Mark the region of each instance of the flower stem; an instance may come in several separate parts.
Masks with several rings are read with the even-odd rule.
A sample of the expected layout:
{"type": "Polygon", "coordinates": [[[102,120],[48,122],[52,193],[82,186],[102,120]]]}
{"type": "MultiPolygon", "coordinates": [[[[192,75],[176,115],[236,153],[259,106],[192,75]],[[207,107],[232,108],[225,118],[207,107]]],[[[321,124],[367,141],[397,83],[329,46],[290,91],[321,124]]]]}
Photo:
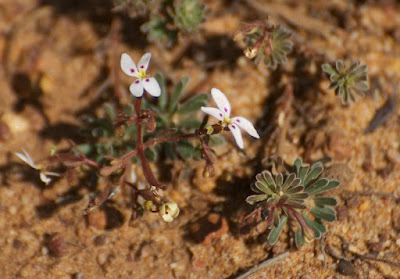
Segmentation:
{"type": "Polygon", "coordinates": [[[134,104],[136,114],[138,119],[136,123],[137,127],[137,153],[141,161],[142,165],[142,169],[145,177],[149,184],[156,187],[160,188],[165,189],[165,185],[160,184],[155,177],[147,160],[144,153],[143,139],[142,130],[142,123],[141,112],[142,98],[136,98],[135,105],[134,104]]]}

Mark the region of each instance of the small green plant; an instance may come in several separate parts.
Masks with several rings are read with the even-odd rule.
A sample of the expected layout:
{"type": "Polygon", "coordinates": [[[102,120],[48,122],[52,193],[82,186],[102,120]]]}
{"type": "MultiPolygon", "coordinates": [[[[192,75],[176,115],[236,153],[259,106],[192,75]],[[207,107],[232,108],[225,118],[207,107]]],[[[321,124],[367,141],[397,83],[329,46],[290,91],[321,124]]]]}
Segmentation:
{"type": "Polygon", "coordinates": [[[205,165],[203,173],[204,177],[214,176],[214,166],[216,159],[210,146],[221,141],[216,135],[226,131],[231,131],[238,146],[243,149],[243,140],[239,127],[255,138],[260,138],[252,123],[243,117],[230,117],[231,107],[226,97],[220,90],[213,88],[211,94],[218,108],[205,107],[209,98],[209,94],[197,94],[190,97],[183,94],[189,79],[184,77],[176,86],[172,94],[167,94],[163,74],[158,74],[154,77],[150,76],[147,71],[151,57],[151,53],[145,53],[137,66],[129,55],[124,53],[120,62],[122,71],[127,75],[135,78],[128,89],[134,97],[134,106],[129,105],[119,112],[107,103],[105,107],[106,115],[101,118],[90,117],[88,133],[90,139],[88,143],[78,145],[72,144],[71,152],[55,152],[45,159],[36,164],[25,150],[24,154],[16,153],[18,157],[32,168],[39,171],[41,180],[47,184],[51,182],[51,176],[63,176],[71,180],[83,173],[94,171],[107,183],[107,187],[90,201],[84,213],[89,214],[117,192],[118,187],[127,186],[131,189],[132,222],[146,211],[158,213],[165,222],[171,222],[178,216],[180,211],[177,204],[166,199],[163,193],[166,189],[166,185],[158,181],[148,160],[158,160],[168,157],[172,159],[204,159],[205,165]],[[143,187],[132,178],[132,164],[140,164],[147,186],[143,187]],[[49,171],[55,166],[62,164],[68,170],[63,173],[49,171]],[[157,102],[144,100],[143,96],[146,91],[150,96],[158,98],[157,102]],[[207,114],[201,122],[197,118],[199,109],[207,114]],[[216,123],[208,125],[209,114],[217,119],[216,123]]]}
{"type": "Polygon", "coordinates": [[[174,11],[172,15],[175,25],[179,29],[184,30],[188,32],[193,32],[198,30],[199,26],[205,17],[205,8],[204,4],[200,4],[197,0],[176,0],[174,6],[174,11]]]}
{"type": "Polygon", "coordinates": [[[362,97],[366,94],[363,93],[369,89],[368,80],[367,69],[367,65],[356,62],[352,63],[350,66],[346,65],[339,59],[336,63],[336,70],[330,64],[326,64],[322,65],[323,71],[330,75],[331,82],[327,89],[335,89],[335,95],[342,95],[342,103],[345,104],[349,103],[350,101],[355,102],[354,92],[355,93],[362,97]]]}
{"type": "Polygon", "coordinates": [[[337,203],[334,198],[318,195],[328,190],[338,187],[341,183],[337,180],[331,180],[321,177],[321,175],[324,169],[321,163],[316,163],[311,166],[302,162],[301,158],[297,158],[294,163],[294,167],[288,167],[287,171],[274,175],[269,171],[266,170],[256,176],[256,183],[250,187],[257,194],[247,197],[246,201],[251,205],[255,205],[257,208],[244,218],[244,226],[255,226],[261,222],[266,222],[265,227],[270,229],[268,236],[268,242],[272,245],[276,243],[284,225],[289,221],[290,226],[295,235],[295,242],[297,247],[301,246],[306,242],[310,242],[321,237],[327,230],[322,221],[332,222],[336,220],[336,213],[333,208],[337,203]]]}
{"type": "Polygon", "coordinates": [[[114,0],[114,11],[124,11],[132,17],[146,16],[148,18],[147,22],[142,25],[141,31],[148,34],[148,40],[150,41],[166,43],[170,47],[177,39],[179,33],[186,34],[198,31],[202,23],[205,19],[206,8],[202,1],[196,0],[142,0],[138,1],[128,0],[114,0]]]}
{"type": "Polygon", "coordinates": [[[250,59],[254,59],[257,64],[263,62],[268,67],[275,70],[279,64],[286,62],[288,53],[292,50],[291,34],[279,25],[272,25],[268,23],[255,23],[247,25],[247,27],[239,31],[234,34],[234,40],[239,41],[244,41],[244,45],[247,47],[243,53],[250,59]]]}

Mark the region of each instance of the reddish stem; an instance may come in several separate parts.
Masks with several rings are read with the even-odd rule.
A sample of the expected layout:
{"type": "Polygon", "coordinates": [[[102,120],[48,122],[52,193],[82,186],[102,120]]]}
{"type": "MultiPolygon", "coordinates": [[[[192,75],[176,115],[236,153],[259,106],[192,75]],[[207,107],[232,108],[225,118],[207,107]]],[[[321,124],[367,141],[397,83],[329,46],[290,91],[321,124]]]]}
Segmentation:
{"type": "Polygon", "coordinates": [[[136,122],[137,128],[137,153],[140,159],[141,159],[142,167],[143,172],[146,179],[150,185],[162,188],[165,188],[165,186],[159,183],[155,177],[147,160],[144,153],[143,144],[142,127],[141,108],[142,102],[142,98],[136,98],[135,105],[135,110],[137,117],[138,121],[136,122]]]}

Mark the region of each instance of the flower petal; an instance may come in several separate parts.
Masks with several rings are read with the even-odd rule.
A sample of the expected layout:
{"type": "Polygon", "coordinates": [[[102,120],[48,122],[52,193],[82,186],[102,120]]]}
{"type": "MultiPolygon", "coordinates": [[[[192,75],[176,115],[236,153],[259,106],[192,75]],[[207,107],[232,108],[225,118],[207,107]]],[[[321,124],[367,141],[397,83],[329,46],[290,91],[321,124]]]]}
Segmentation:
{"type": "Polygon", "coordinates": [[[31,167],[31,168],[39,170],[39,167],[35,164],[27,151],[23,148],[22,149],[24,153],[25,154],[23,154],[16,152],[15,153],[16,156],[31,167]]]}
{"type": "Polygon", "coordinates": [[[138,66],[139,70],[143,70],[146,71],[148,67],[151,56],[151,53],[148,53],[144,54],[139,62],[138,66]]]}
{"type": "Polygon", "coordinates": [[[143,93],[143,83],[141,79],[138,79],[130,85],[129,89],[133,96],[138,97],[142,97],[143,93]]]}
{"type": "Polygon", "coordinates": [[[224,115],[229,117],[230,115],[231,110],[231,106],[228,100],[224,94],[218,89],[216,88],[212,88],[211,93],[214,100],[214,101],[218,107],[224,114],[224,115]]]}
{"type": "Polygon", "coordinates": [[[244,147],[242,136],[239,127],[235,124],[233,124],[228,126],[233,135],[235,140],[237,144],[240,149],[243,149],[244,147]]]}
{"type": "Polygon", "coordinates": [[[159,97],[161,94],[161,89],[156,79],[151,77],[152,78],[147,78],[143,80],[144,89],[152,96],[155,97],[159,97]]]}
{"type": "Polygon", "coordinates": [[[127,76],[137,77],[138,71],[138,70],[134,62],[130,56],[128,54],[124,53],[123,53],[121,57],[121,62],[120,60],[121,68],[125,74],[129,75],[127,76]]]}
{"type": "Polygon", "coordinates": [[[233,117],[232,119],[233,123],[235,123],[253,137],[259,139],[260,137],[256,130],[250,121],[243,117],[239,117],[233,117]]]}
{"type": "Polygon", "coordinates": [[[221,111],[219,109],[211,107],[201,107],[201,109],[203,112],[212,116],[220,121],[222,121],[223,117],[223,115],[221,111]]]}

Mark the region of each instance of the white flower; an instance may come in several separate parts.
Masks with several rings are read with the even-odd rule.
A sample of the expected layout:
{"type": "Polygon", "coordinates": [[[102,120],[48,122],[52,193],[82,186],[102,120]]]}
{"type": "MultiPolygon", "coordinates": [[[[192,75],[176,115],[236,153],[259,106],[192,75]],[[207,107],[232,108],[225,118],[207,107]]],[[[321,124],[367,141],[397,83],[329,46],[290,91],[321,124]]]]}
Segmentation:
{"type": "Polygon", "coordinates": [[[226,97],[219,89],[214,88],[211,90],[211,94],[218,108],[208,107],[201,107],[202,111],[214,117],[220,121],[223,128],[228,127],[232,133],[237,144],[239,148],[243,149],[244,146],[242,136],[239,127],[255,138],[259,139],[259,135],[250,121],[242,117],[236,117],[230,118],[231,109],[231,105],[226,97]]]}
{"type": "Polygon", "coordinates": [[[16,152],[15,153],[16,156],[31,167],[32,168],[40,171],[40,177],[41,181],[45,183],[47,185],[51,182],[51,178],[47,177],[50,176],[60,176],[60,174],[53,172],[41,171],[42,166],[38,165],[36,165],[30,156],[29,153],[27,153],[25,149],[22,149],[24,153],[25,154],[23,154],[16,152]]]}
{"type": "Polygon", "coordinates": [[[142,97],[144,89],[151,95],[154,97],[159,97],[161,93],[161,90],[159,85],[155,78],[151,77],[146,74],[146,71],[148,67],[151,56],[151,54],[147,53],[143,55],[139,62],[138,68],[132,59],[127,53],[123,53],[121,57],[121,61],[120,62],[122,71],[129,76],[135,77],[138,79],[132,83],[129,88],[133,96],[138,97],[142,97]]]}
{"type": "Polygon", "coordinates": [[[179,208],[175,202],[167,202],[162,205],[159,211],[159,213],[165,222],[172,222],[174,218],[176,218],[179,214],[180,211],[179,208]]]}

